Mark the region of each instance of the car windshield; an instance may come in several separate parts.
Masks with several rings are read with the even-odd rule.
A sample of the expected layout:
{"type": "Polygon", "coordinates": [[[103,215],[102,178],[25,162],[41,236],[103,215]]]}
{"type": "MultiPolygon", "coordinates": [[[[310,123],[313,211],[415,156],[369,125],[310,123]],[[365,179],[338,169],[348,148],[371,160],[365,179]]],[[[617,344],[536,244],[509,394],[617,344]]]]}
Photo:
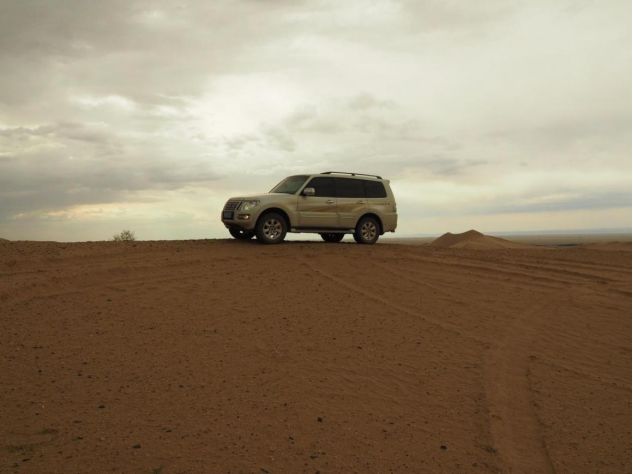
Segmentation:
{"type": "Polygon", "coordinates": [[[284,179],[271,190],[270,193],[278,193],[295,194],[305,182],[309,175],[297,175],[295,176],[291,176],[284,179]]]}

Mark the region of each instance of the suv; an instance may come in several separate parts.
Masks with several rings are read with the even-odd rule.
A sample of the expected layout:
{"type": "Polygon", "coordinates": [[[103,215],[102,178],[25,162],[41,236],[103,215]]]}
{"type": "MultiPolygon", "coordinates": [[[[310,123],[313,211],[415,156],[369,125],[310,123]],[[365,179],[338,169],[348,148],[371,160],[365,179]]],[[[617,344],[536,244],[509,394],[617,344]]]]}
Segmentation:
{"type": "Polygon", "coordinates": [[[340,242],[345,234],[352,233],[356,242],[364,244],[374,244],[384,232],[394,232],[397,225],[397,212],[396,203],[388,181],[379,176],[328,171],[320,174],[290,176],[279,183],[267,194],[230,198],[221,212],[221,220],[234,238],[244,240],[251,239],[254,235],[261,243],[272,244],[283,242],[287,232],[319,233],[325,242],[340,242]]]}

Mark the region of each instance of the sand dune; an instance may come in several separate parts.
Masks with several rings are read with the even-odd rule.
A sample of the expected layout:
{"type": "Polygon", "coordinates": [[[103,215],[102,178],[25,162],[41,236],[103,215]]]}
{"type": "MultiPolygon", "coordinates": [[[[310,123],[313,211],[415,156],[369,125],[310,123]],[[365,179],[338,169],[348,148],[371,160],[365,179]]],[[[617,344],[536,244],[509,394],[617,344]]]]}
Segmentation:
{"type": "Polygon", "coordinates": [[[0,439],[0,472],[310,472],[410,472],[448,473],[631,472],[631,246],[607,252],[588,248],[508,248],[503,241],[472,233],[442,237],[439,245],[356,245],[296,242],[268,248],[251,242],[213,241],[61,244],[5,241],[0,246],[0,439]]]}
{"type": "Polygon", "coordinates": [[[526,247],[526,244],[522,244],[496,237],[485,235],[475,230],[470,230],[466,232],[458,234],[446,233],[429,244],[435,247],[452,248],[477,249],[495,249],[522,248],[526,247]]]}

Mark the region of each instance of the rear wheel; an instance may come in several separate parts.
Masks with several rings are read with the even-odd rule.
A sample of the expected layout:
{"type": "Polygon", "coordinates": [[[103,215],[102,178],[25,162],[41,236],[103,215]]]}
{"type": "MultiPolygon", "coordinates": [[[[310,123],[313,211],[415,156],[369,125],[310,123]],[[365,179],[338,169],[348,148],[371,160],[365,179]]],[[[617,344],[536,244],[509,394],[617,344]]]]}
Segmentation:
{"type": "Polygon", "coordinates": [[[344,237],[344,233],[321,233],[320,235],[324,241],[334,243],[340,242],[344,237]]]}
{"type": "Polygon", "coordinates": [[[378,221],[374,217],[368,216],[362,218],[358,223],[355,230],[354,235],[354,239],[357,243],[364,244],[373,244],[379,239],[380,229],[378,221]]]}
{"type": "Polygon", "coordinates": [[[252,238],[255,234],[255,232],[251,230],[246,230],[238,228],[229,228],[229,232],[235,239],[242,240],[248,240],[252,238]]]}
{"type": "Polygon", "coordinates": [[[270,212],[260,217],[257,223],[256,230],[256,236],[259,242],[266,244],[274,244],[281,243],[285,238],[287,231],[287,225],[283,216],[275,212],[270,212]]]}

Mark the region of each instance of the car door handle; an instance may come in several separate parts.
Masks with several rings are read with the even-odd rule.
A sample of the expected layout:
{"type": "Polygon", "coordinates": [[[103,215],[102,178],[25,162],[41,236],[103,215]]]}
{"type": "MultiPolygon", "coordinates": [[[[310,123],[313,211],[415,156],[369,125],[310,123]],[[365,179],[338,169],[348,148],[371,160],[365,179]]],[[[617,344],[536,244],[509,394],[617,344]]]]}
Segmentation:
{"type": "Polygon", "coordinates": [[[329,199],[325,202],[329,204],[334,204],[335,202],[334,200],[330,199],[329,199]]]}
{"type": "Polygon", "coordinates": [[[358,202],[357,200],[357,204],[364,204],[364,201],[363,200],[359,200],[358,202]]]}

